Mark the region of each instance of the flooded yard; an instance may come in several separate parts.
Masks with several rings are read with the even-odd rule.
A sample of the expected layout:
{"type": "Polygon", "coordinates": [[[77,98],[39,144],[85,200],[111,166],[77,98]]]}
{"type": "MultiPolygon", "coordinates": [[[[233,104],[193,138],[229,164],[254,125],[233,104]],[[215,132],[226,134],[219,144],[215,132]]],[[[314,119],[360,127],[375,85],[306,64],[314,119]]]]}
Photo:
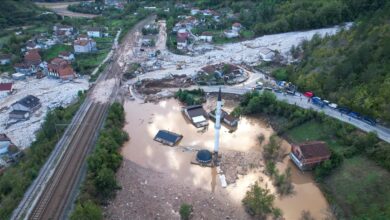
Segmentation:
{"type": "MultiPolygon", "coordinates": [[[[122,187],[117,196],[107,208],[106,215],[110,218],[128,219],[157,218],[179,218],[178,209],[183,201],[194,205],[194,219],[219,219],[227,217],[234,219],[249,219],[242,206],[241,201],[250,185],[256,181],[276,194],[271,181],[263,172],[261,152],[262,148],[258,141],[258,137],[261,133],[265,138],[263,145],[267,143],[270,136],[273,132],[272,128],[259,119],[245,117],[241,118],[236,131],[232,132],[222,126],[220,136],[220,155],[243,155],[261,165],[240,174],[236,180],[226,188],[222,188],[217,170],[189,164],[195,154],[195,149],[213,149],[214,139],[214,125],[211,121],[208,129],[197,129],[185,119],[181,111],[181,104],[173,99],[159,101],[157,104],[149,103],[142,104],[134,101],[125,102],[126,119],[127,123],[124,129],[129,133],[130,139],[121,150],[125,161],[118,173],[119,182],[122,187]],[[160,129],[168,130],[183,135],[183,138],[176,147],[169,147],[154,141],[153,138],[160,129]],[[138,210],[143,208],[149,211],[138,210]]],[[[283,210],[284,219],[299,219],[303,210],[308,211],[317,219],[324,219],[327,215],[327,202],[309,174],[300,172],[286,157],[282,163],[278,163],[278,167],[281,172],[288,167],[292,167],[292,179],[295,194],[281,198],[277,197],[274,204],[283,210]]],[[[215,106],[215,99],[211,98],[204,106],[207,112],[215,106]]],[[[224,109],[230,112],[236,104],[232,101],[226,101],[224,109]]],[[[283,146],[289,149],[289,144],[284,141],[283,146]]]]}

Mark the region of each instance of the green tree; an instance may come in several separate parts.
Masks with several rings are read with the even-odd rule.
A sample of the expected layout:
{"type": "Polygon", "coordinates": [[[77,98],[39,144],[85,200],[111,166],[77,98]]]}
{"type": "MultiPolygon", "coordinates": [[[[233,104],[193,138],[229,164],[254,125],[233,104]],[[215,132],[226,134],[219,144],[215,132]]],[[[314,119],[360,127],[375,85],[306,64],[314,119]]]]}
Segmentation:
{"type": "MultiPolygon", "coordinates": [[[[259,186],[257,182],[253,185],[252,185],[249,191],[247,191],[246,195],[242,201],[243,205],[245,206],[246,210],[250,215],[255,216],[260,219],[265,219],[269,214],[273,214],[276,209],[273,204],[275,197],[275,196],[270,193],[269,189],[264,189],[259,186]]],[[[279,210],[275,212],[277,215],[281,215],[281,211],[279,210]]]]}
{"type": "Polygon", "coordinates": [[[189,220],[192,212],[193,210],[193,209],[192,205],[185,203],[183,203],[180,207],[180,208],[179,212],[182,220],[189,220]]]}
{"type": "Polygon", "coordinates": [[[103,218],[102,210],[101,210],[100,206],[96,204],[91,201],[85,201],[87,202],[77,204],[77,205],[74,212],[71,215],[70,219],[73,220],[102,220],[103,218]]]}

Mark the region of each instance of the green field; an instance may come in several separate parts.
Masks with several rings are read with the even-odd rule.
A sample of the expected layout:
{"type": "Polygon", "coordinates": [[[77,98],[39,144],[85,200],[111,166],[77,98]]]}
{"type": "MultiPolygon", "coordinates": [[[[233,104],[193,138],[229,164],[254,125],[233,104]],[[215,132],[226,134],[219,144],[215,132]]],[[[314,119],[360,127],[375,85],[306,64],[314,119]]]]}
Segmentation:
{"type": "Polygon", "coordinates": [[[99,51],[95,53],[84,54],[80,54],[76,55],[76,59],[74,63],[73,62],[73,66],[76,72],[83,75],[87,75],[91,74],[94,69],[104,60],[107,55],[109,51],[109,49],[105,49],[99,51]]]}
{"type": "Polygon", "coordinates": [[[347,149],[347,147],[343,146],[340,142],[335,136],[333,132],[329,129],[327,129],[326,125],[319,123],[321,122],[314,121],[310,121],[291,129],[286,132],[289,139],[290,139],[294,142],[298,143],[308,141],[324,141],[334,150],[338,152],[342,152],[342,151],[347,149]]]}
{"type": "Polygon", "coordinates": [[[62,44],[59,44],[55,45],[49,49],[44,51],[43,54],[43,60],[49,61],[50,60],[58,56],[59,53],[63,51],[67,51],[72,52],[73,49],[72,46],[62,44]]]}
{"type": "Polygon", "coordinates": [[[385,170],[377,166],[375,163],[364,157],[360,157],[360,156],[345,160],[342,166],[335,170],[332,175],[325,179],[323,187],[329,196],[330,194],[330,203],[336,205],[337,210],[343,210],[342,215],[343,213],[345,219],[390,219],[390,174],[385,170]]]}

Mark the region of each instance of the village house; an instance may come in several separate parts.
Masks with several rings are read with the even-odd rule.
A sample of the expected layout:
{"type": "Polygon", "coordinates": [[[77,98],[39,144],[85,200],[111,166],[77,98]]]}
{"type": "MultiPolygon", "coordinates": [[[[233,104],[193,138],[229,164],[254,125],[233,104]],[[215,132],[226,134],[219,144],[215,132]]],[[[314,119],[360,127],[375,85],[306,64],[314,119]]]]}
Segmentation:
{"type": "Polygon", "coordinates": [[[261,47],[259,51],[261,59],[264,61],[272,61],[275,55],[275,52],[274,52],[268,48],[264,47],[262,49],[261,47]]]}
{"type": "Polygon", "coordinates": [[[58,57],[63,59],[67,61],[71,61],[70,62],[74,60],[75,58],[74,56],[71,52],[63,51],[59,53],[58,57]]]}
{"type": "Polygon", "coordinates": [[[71,26],[58,24],[56,25],[54,25],[53,28],[54,34],[58,36],[64,35],[65,36],[69,36],[73,34],[74,30],[75,29],[71,26]]]}
{"type": "Polygon", "coordinates": [[[41,46],[40,45],[35,43],[34,41],[30,40],[26,43],[25,49],[26,48],[27,51],[33,50],[37,50],[41,49],[41,46]]]}
{"type": "Polygon", "coordinates": [[[193,105],[191,106],[190,106],[183,108],[183,111],[185,115],[195,127],[200,128],[198,127],[203,127],[208,126],[208,122],[207,115],[206,111],[203,109],[202,105],[193,105]]]}
{"type": "Polygon", "coordinates": [[[233,23],[232,27],[232,31],[239,32],[241,31],[242,27],[242,25],[240,23],[236,22],[234,23],[233,23]]]}
{"type": "Polygon", "coordinates": [[[292,144],[291,150],[290,157],[295,164],[296,164],[299,169],[304,170],[309,170],[311,169],[320,163],[329,159],[331,155],[331,153],[327,146],[325,142],[319,141],[314,141],[312,142],[308,142],[300,144],[292,144]]]}
{"type": "Polygon", "coordinates": [[[27,52],[26,53],[24,56],[24,63],[26,63],[28,65],[37,67],[42,61],[42,59],[40,55],[38,50],[36,48],[35,50],[31,50],[27,52]]]}
{"type": "MultiPolygon", "coordinates": [[[[239,119],[238,118],[233,116],[234,115],[229,114],[225,111],[222,108],[221,110],[221,121],[230,127],[233,128],[237,127],[239,119]]],[[[215,120],[215,108],[213,111],[209,112],[209,115],[211,119],[215,120]]]]}
{"type": "Polygon", "coordinates": [[[18,63],[14,65],[14,68],[16,72],[17,73],[13,74],[13,77],[15,80],[24,79],[26,75],[27,76],[30,76],[37,72],[37,68],[34,66],[26,64],[28,63],[22,62],[24,63],[18,63]],[[17,79],[15,78],[14,77],[17,77],[17,79]]]}
{"type": "Polygon", "coordinates": [[[212,42],[213,38],[213,37],[212,33],[208,32],[203,32],[199,37],[200,40],[207,42],[212,42]]]}
{"type": "Polygon", "coordinates": [[[0,54],[0,65],[6,65],[11,63],[11,60],[12,56],[8,54],[0,54]]]}
{"type": "Polygon", "coordinates": [[[74,41],[74,49],[75,53],[89,53],[97,50],[96,46],[96,42],[92,39],[87,36],[83,35],[80,35],[77,40],[74,41]]]}
{"type": "Polygon", "coordinates": [[[91,27],[87,29],[87,33],[88,37],[95,38],[99,38],[103,37],[103,28],[97,27],[91,27]]]}
{"type": "Polygon", "coordinates": [[[183,38],[188,39],[189,37],[189,32],[185,29],[180,29],[179,31],[178,29],[177,36],[179,38],[183,38]]]}
{"type": "Polygon", "coordinates": [[[12,88],[13,84],[11,83],[0,83],[0,98],[2,98],[9,95],[11,92],[12,94],[12,88]]]}
{"type": "Polygon", "coordinates": [[[17,73],[12,74],[12,79],[15,80],[24,80],[26,77],[26,75],[22,73],[17,72],[17,73]]]}
{"type": "Polygon", "coordinates": [[[239,33],[235,31],[229,30],[225,30],[224,33],[225,37],[231,39],[229,38],[234,38],[239,37],[239,33]]]}
{"type": "Polygon", "coordinates": [[[12,144],[13,146],[13,144],[6,134],[2,133],[0,135],[0,155],[8,153],[8,149],[12,144]]]}
{"type": "Polygon", "coordinates": [[[194,15],[193,16],[198,14],[199,12],[200,14],[200,9],[198,8],[192,8],[190,13],[192,14],[190,15],[194,15]]]}
{"type": "Polygon", "coordinates": [[[11,106],[13,110],[20,111],[22,111],[32,113],[34,112],[41,107],[40,99],[32,95],[29,95],[16,102],[11,106]]]}
{"type": "Polygon", "coordinates": [[[63,80],[71,80],[75,78],[76,77],[76,73],[75,72],[68,61],[61,58],[55,58],[51,60],[47,67],[47,76],[55,78],[59,78],[63,80]]]}
{"type": "Polygon", "coordinates": [[[182,135],[172,132],[165,130],[159,130],[157,134],[155,135],[154,140],[161,143],[165,145],[173,146],[177,144],[183,137],[182,135]]]}
{"type": "Polygon", "coordinates": [[[176,40],[177,40],[177,49],[182,50],[183,50],[187,49],[188,43],[187,38],[183,37],[179,37],[179,35],[176,40]]]}

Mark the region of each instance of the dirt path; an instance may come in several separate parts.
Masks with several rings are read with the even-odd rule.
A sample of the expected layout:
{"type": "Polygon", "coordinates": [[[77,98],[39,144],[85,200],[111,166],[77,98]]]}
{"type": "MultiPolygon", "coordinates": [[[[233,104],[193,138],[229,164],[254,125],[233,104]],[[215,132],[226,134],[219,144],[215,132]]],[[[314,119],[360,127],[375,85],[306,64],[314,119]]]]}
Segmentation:
{"type": "Polygon", "coordinates": [[[70,11],[67,9],[68,5],[81,3],[79,2],[66,2],[50,3],[46,3],[36,2],[35,4],[41,7],[43,7],[49,9],[58,14],[62,16],[75,17],[92,18],[97,16],[99,15],[89,14],[79,13],[70,11]]]}

